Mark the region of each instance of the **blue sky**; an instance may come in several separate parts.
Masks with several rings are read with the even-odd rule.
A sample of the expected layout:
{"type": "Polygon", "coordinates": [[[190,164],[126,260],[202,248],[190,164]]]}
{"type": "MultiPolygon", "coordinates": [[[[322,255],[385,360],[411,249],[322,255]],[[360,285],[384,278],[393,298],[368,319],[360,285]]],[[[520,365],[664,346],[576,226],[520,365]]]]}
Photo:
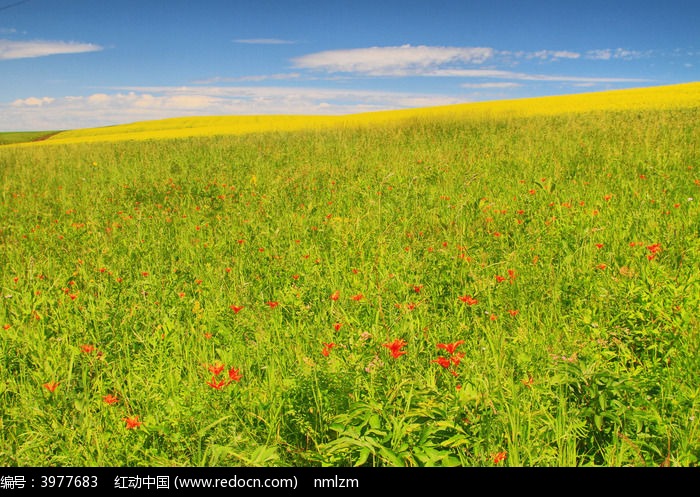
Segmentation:
{"type": "Polygon", "coordinates": [[[66,129],[108,125],[177,116],[235,114],[337,114],[662,85],[700,81],[700,2],[696,0],[633,1],[465,0],[393,1],[171,0],[0,0],[0,131],[66,129]]]}

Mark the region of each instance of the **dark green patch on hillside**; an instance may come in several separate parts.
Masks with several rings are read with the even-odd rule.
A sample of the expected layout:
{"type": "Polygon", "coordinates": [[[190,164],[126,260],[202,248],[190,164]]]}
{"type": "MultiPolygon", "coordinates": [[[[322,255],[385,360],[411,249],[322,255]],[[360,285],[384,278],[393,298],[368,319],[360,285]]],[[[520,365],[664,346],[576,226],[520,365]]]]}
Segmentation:
{"type": "Polygon", "coordinates": [[[60,132],[58,131],[37,131],[35,132],[0,132],[0,145],[4,145],[28,142],[39,141],[44,140],[60,132]]]}

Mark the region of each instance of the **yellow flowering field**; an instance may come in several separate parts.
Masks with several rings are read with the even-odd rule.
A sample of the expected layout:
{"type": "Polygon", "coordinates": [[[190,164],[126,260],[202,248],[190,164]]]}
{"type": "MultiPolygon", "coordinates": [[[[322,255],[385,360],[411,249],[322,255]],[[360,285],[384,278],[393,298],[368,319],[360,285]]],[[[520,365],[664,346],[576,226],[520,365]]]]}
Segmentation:
{"type": "Polygon", "coordinates": [[[636,109],[664,109],[697,107],[700,101],[700,83],[685,84],[560,96],[494,101],[391,111],[382,111],[339,116],[296,115],[215,116],[174,118],[141,122],[115,126],[70,130],[57,134],[39,144],[78,143],[105,141],[146,140],[223,135],[235,135],[275,131],[316,130],[331,127],[358,127],[392,123],[419,118],[477,119],[484,118],[521,117],[597,111],[636,109]]]}

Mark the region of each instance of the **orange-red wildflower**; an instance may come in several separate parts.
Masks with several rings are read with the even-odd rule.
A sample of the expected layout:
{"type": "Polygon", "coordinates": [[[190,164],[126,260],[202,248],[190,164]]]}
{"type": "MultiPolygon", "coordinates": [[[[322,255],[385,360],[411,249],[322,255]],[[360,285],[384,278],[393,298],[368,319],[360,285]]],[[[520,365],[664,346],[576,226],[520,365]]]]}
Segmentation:
{"type": "Polygon", "coordinates": [[[331,349],[337,345],[334,343],[325,343],[324,341],[323,345],[324,347],[322,351],[322,354],[327,357],[328,356],[329,356],[331,349]]]}
{"type": "Polygon", "coordinates": [[[478,303],[478,300],[474,298],[470,295],[465,295],[467,296],[460,296],[459,299],[463,302],[469,305],[474,305],[478,303]]]}
{"type": "Polygon", "coordinates": [[[243,375],[241,374],[239,369],[234,367],[233,367],[228,370],[228,372],[229,380],[232,381],[239,382],[242,378],[243,375]]]}
{"type": "Polygon", "coordinates": [[[450,359],[455,366],[458,366],[463,358],[466,357],[464,353],[458,352],[460,353],[454,353],[450,358],[450,359]]]}
{"type": "Polygon", "coordinates": [[[431,361],[438,364],[444,368],[447,369],[451,366],[451,360],[445,357],[441,356],[431,361]]]}
{"type": "Polygon", "coordinates": [[[126,429],[134,429],[140,427],[142,424],[142,422],[138,420],[139,416],[131,416],[133,417],[128,417],[122,418],[124,422],[125,420],[126,425],[126,429]]]}
{"type": "Polygon", "coordinates": [[[646,247],[650,252],[655,253],[659,252],[661,249],[661,245],[660,243],[657,243],[649,245],[646,247]]]}
{"type": "Polygon", "coordinates": [[[392,355],[395,359],[407,353],[407,352],[401,349],[407,345],[406,341],[402,339],[396,339],[392,342],[383,344],[383,346],[389,349],[392,355]]]}
{"type": "Polygon", "coordinates": [[[57,382],[48,382],[42,385],[44,386],[42,387],[46,388],[49,392],[53,393],[59,385],[61,383],[57,382]]]}
{"type": "Polygon", "coordinates": [[[452,356],[455,352],[457,347],[462,344],[465,343],[464,340],[458,340],[458,341],[451,343],[439,343],[437,344],[437,348],[446,350],[452,356]]]}
{"type": "Polygon", "coordinates": [[[211,380],[207,382],[208,385],[217,390],[218,390],[222,389],[225,385],[226,384],[225,380],[216,381],[216,376],[213,376],[211,380]]]}
{"type": "Polygon", "coordinates": [[[218,376],[224,369],[225,366],[221,364],[217,365],[209,365],[208,367],[208,371],[211,372],[214,376],[218,376]]]}

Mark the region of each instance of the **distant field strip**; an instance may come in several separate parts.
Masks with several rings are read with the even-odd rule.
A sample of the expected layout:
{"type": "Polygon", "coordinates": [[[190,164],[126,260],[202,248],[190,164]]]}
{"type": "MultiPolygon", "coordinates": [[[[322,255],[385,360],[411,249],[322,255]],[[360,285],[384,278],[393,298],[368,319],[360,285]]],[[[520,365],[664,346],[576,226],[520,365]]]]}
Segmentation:
{"type": "Polygon", "coordinates": [[[664,109],[700,107],[700,82],[676,85],[560,96],[473,103],[392,111],[384,111],[338,116],[295,115],[218,116],[173,118],[106,127],[70,130],[59,133],[46,140],[31,145],[39,145],[134,140],[149,140],[221,135],[237,135],[264,132],[279,132],[322,129],[332,127],[359,127],[386,124],[428,117],[434,119],[477,119],[481,118],[518,117],[599,111],[637,109],[664,109]]]}

